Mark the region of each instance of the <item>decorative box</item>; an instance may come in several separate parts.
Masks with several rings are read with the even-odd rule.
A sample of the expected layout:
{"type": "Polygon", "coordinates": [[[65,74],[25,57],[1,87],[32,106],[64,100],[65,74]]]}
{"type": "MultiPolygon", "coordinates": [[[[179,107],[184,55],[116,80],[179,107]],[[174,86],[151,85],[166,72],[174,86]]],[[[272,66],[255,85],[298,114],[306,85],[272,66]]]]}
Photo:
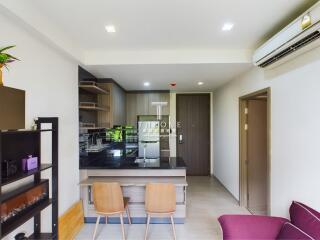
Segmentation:
{"type": "Polygon", "coordinates": [[[24,171],[28,171],[38,168],[38,157],[34,157],[31,155],[29,155],[28,158],[23,159],[22,162],[22,170],[24,171]]]}

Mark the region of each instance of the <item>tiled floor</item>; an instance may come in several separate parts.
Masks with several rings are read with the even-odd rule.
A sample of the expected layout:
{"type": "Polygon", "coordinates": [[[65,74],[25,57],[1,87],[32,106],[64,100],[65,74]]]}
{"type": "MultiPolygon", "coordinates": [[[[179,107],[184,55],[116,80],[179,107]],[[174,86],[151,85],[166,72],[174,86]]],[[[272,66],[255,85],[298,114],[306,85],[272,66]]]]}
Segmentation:
{"type": "MultiPolygon", "coordinates": [[[[204,240],[221,239],[221,231],[217,219],[221,214],[248,214],[249,212],[245,209],[239,206],[237,202],[221,185],[218,181],[213,178],[207,177],[188,177],[187,181],[189,185],[187,192],[187,200],[188,204],[186,224],[176,224],[177,239],[186,240],[204,240]]],[[[149,236],[149,240],[158,240],[173,239],[173,237],[170,225],[164,225],[150,225],[149,236]]],[[[107,225],[100,225],[99,227],[97,239],[101,239],[105,240],[112,239],[121,239],[121,232],[120,225],[112,224],[107,225]]],[[[145,225],[141,224],[135,224],[130,226],[126,225],[127,240],[143,240],[144,238],[145,225]]],[[[86,224],[76,239],[81,240],[87,240],[92,239],[94,224],[86,224]]]]}

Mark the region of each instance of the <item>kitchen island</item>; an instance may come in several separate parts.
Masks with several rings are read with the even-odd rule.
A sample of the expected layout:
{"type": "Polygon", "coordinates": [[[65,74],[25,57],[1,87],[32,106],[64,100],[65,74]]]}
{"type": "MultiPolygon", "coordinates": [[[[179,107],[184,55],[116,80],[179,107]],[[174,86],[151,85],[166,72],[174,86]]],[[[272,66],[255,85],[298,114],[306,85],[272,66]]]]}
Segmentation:
{"type": "MultiPolygon", "coordinates": [[[[94,182],[119,182],[123,190],[123,195],[130,198],[129,207],[133,223],[146,223],[146,216],[144,206],[145,185],[150,182],[157,183],[173,183],[176,187],[176,199],[177,205],[176,212],[174,216],[176,223],[184,223],[186,215],[186,190],[188,185],[186,179],[186,166],[182,158],[169,158],[169,157],[157,159],[139,159],[123,157],[109,157],[97,155],[96,159],[90,155],[90,159],[82,158],[80,164],[80,176],[81,196],[84,206],[85,221],[88,223],[93,223],[97,220],[94,209],[91,189],[94,182]]],[[[169,219],[163,218],[153,218],[151,223],[170,223],[169,219]]],[[[119,217],[108,217],[108,223],[119,223],[119,217]]],[[[103,218],[102,222],[106,221],[103,218]]]]}

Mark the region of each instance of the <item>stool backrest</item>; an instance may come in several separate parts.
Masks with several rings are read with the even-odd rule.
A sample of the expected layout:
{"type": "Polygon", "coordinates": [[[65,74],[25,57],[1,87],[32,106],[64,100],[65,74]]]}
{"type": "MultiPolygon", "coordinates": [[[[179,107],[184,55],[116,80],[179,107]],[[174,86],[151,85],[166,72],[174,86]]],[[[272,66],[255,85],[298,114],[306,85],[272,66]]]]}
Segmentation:
{"type": "Polygon", "coordinates": [[[146,185],[145,202],[145,208],[147,212],[156,213],[170,213],[175,212],[176,208],[176,188],[174,184],[168,183],[149,183],[146,185]]]}
{"type": "Polygon", "coordinates": [[[123,212],[124,210],[124,204],[122,191],[119,183],[115,182],[111,183],[97,182],[93,184],[93,199],[95,208],[97,213],[106,213],[106,214],[123,212]]]}

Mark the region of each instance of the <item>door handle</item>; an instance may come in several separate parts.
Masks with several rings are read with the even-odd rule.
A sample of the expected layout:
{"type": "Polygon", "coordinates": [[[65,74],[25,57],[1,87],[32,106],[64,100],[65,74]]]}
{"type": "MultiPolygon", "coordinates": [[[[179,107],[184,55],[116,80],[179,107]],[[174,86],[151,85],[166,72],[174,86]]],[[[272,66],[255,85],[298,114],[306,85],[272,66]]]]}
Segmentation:
{"type": "Polygon", "coordinates": [[[181,134],[179,134],[178,141],[179,144],[182,144],[183,142],[183,135],[181,134]]]}

